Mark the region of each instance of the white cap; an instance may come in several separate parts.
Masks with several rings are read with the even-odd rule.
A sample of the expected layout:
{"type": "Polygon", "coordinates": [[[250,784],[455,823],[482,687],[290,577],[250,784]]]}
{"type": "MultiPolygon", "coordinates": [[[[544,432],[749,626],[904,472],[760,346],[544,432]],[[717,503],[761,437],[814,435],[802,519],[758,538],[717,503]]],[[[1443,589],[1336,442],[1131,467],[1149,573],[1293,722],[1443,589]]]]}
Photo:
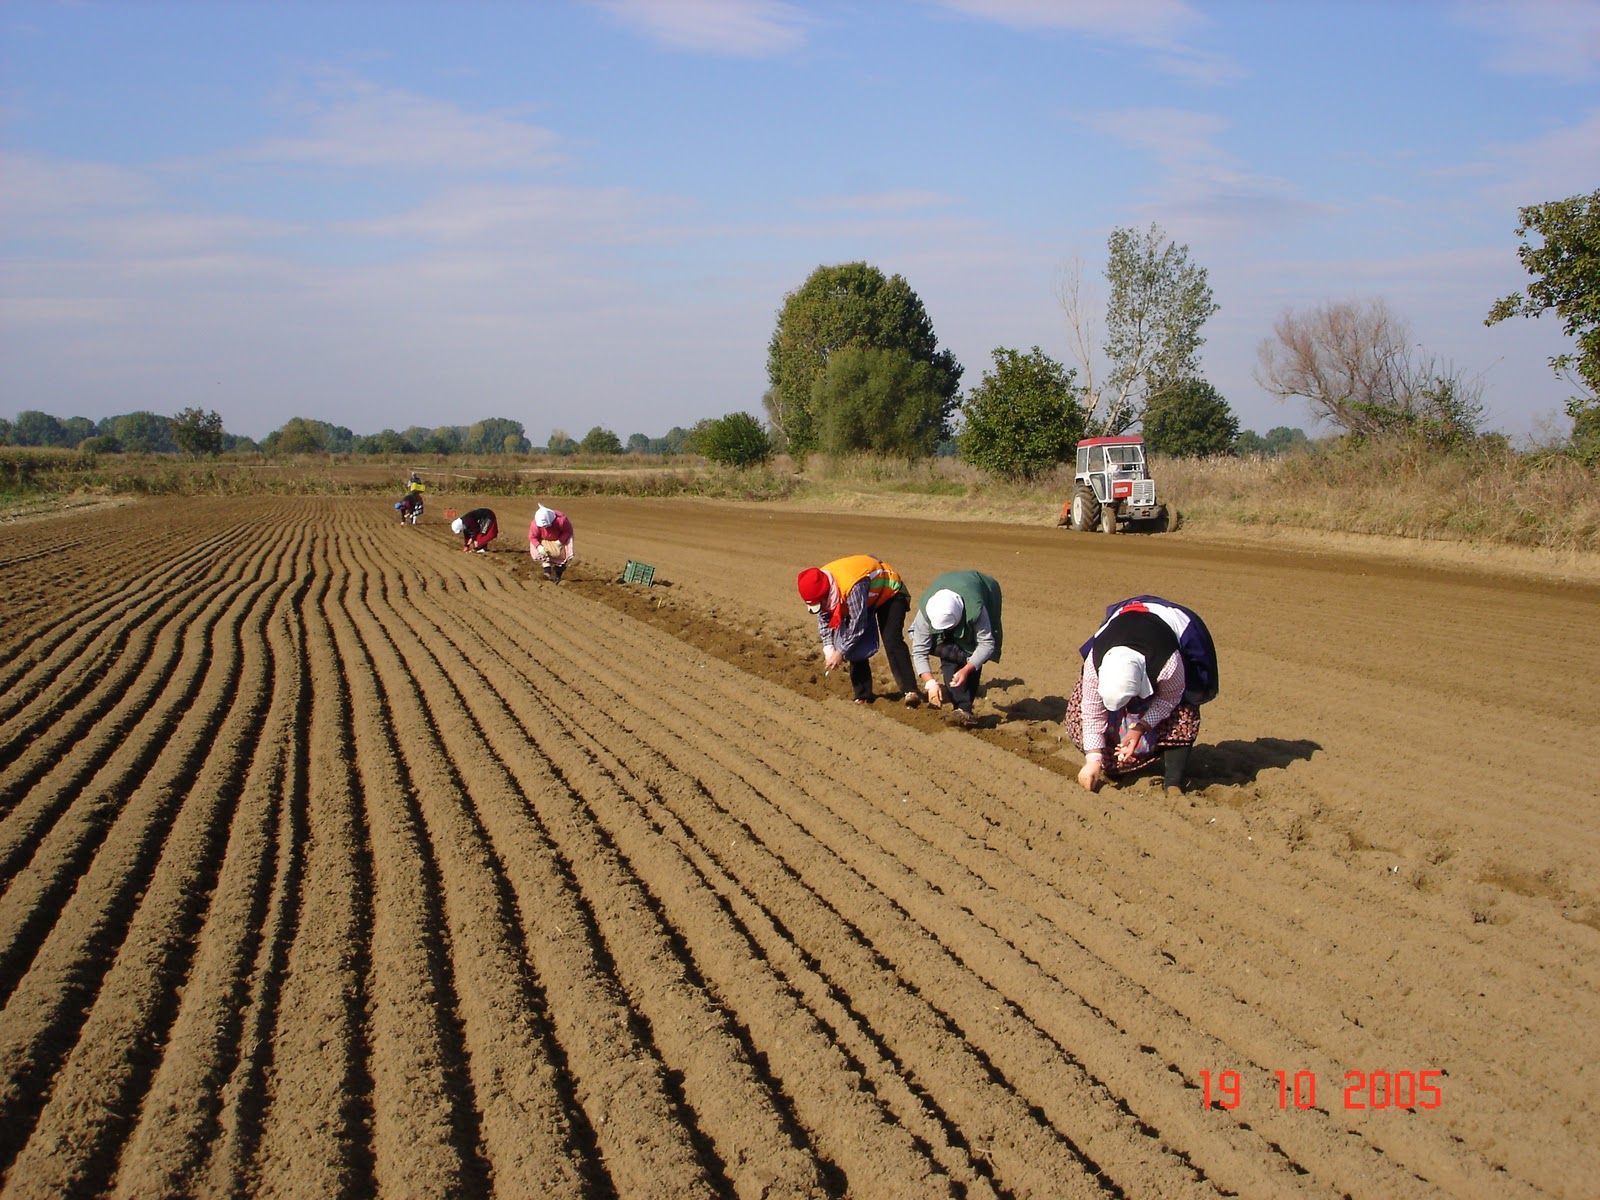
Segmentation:
{"type": "Polygon", "coordinates": [[[456,518],[451,524],[452,531],[458,535],[463,533],[464,529],[464,524],[462,518],[456,518]]]}
{"type": "Polygon", "coordinates": [[[1129,647],[1116,646],[1107,650],[1098,671],[1098,683],[1100,695],[1106,709],[1113,712],[1121,709],[1137,696],[1142,699],[1150,696],[1154,690],[1149,680],[1144,657],[1129,647]]]}
{"type": "Polygon", "coordinates": [[[937,631],[951,629],[961,621],[964,610],[964,604],[959,594],[952,589],[942,589],[929,596],[924,607],[930,626],[937,631]]]}
{"type": "Polygon", "coordinates": [[[544,528],[553,526],[555,519],[555,514],[553,510],[541,505],[536,510],[534,521],[536,526],[544,528]]]}

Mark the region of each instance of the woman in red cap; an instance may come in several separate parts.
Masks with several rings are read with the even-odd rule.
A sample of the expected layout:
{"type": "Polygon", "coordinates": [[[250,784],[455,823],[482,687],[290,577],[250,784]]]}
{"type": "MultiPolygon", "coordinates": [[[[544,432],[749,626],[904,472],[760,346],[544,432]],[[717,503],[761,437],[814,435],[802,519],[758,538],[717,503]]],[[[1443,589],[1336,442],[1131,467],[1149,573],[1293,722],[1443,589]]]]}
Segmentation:
{"type": "Polygon", "coordinates": [[[891,566],[870,555],[854,555],[801,571],[797,579],[798,593],[810,612],[815,613],[828,671],[847,661],[856,704],[867,704],[874,698],[870,659],[881,643],[906,706],[915,708],[921,700],[904,635],[904,625],[911,605],[905,584],[891,566]]]}

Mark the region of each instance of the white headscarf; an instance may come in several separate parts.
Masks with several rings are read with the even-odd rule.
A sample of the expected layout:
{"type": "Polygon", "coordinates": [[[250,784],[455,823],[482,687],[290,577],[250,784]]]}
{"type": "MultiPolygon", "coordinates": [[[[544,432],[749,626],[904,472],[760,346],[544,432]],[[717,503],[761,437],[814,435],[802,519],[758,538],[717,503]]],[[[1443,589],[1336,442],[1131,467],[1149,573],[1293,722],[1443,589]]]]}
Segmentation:
{"type": "Polygon", "coordinates": [[[1150,696],[1154,689],[1148,677],[1146,662],[1143,656],[1126,646],[1114,646],[1107,651],[1098,669],[1098,685],[1101,698],[1108,713],[1120,710],[1136,697],[1145,698],[1150,696]]]}
{"type": "Polygon", "coordinates": [[[536,526],[543,528],[548,528],[553,526],[555,522],[555,512],[540,504],[536,511],[534,521],[536,526]]]}
{"type": "Polygon", "coordinates": [[[464,523],[461,518],[457,518],[451,522],[451,528],[453,532],[459,535],[463,533],[464,529],[464,523]]]}
{"type": "Polygon", "coordinates": [[[964,604],[961,597],[956,591],[949,589],[941,589],[928,597],[924,607],[930,626],[938,632],[953,628],[961,621],[964,610],[964,604]]]}

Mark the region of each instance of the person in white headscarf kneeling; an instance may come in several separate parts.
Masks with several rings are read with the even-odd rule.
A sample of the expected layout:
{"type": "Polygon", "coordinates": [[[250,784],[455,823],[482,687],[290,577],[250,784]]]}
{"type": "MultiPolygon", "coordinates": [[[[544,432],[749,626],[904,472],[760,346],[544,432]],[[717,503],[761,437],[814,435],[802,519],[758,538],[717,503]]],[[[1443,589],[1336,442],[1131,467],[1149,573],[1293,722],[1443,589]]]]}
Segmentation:
{"type": "Polygon", "coordinates": [[[574,530],[571,522],[563,512],[540,505],[536,510],[529,536],[530,554],[535,562],[539,564],[545,579],[559,583],[568,566],[575,560],[574,530]]]}
{"type": "Polygon", "coordinates": [[[1069,700],[1064,723],[1066,734],[1085,755],[1085,764],[1076,777],[1084,788],[1095,792],[1108,777],[1134,773],[1162,757],[1164,789],[1182,791],[1189,754],[1200,730],[1200,706],[1216,696],[1218,689],[1217,655],[1208,629],[1194,611],[1158,597],[1140,596],[1108,606],[1105,622],[1080,649],[1084,659],[1080,678],[1069,700]]]}

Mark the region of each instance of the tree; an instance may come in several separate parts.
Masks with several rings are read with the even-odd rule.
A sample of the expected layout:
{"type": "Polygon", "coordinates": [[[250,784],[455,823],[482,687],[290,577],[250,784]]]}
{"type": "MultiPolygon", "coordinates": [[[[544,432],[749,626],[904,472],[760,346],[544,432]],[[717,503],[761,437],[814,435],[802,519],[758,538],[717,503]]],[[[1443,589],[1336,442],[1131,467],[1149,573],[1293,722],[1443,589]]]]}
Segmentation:
{"type": "Polygon", "coordinates": [[[203,410],[196,408],[185,408],[168,420],[172,439],[183,452],[195,457],[214,456],[221,452],[224,435],[222,415],[213,410],[203,410]]]}
{"type": "Polygon", "coordinates": [[[1279,455],[1303,448],[1308,444],[1308,438],[1304,431],[1298,428],[1280,426],[1269,429],[1264,438],[1264,448],[1267,454],[1279,455]]]}
{"type": "Polygon", "coordinates": [[[564,431],[558,428],[552,430],[547,443],[547,452],[552,455],[559,456],[568,456],[576,453],[579,444],[564,431]]]}
{"type": "Polygon", "coordinates": [[[627,453],[639,455],[651,453],[651,439],[640,431],[629,435],[626,444],[627,453]]]}
{"type": "Polygon", "coordinates": [[[66,446],[66,432],[58,418],[38,410],[25,410],[18,413],[11,430],[11,442],[17,446],[34,447],[66,446]]]}
{"type": "Polygon", "coordinates": [[[361,452],[374,455],[399,455],[416,453],[417,447],[408,438],[392,429],[385,429],[376,434],[360,440],[358,448],[361,452]]]}
{"type": "Polygon", "coordinates": [[[694,439],[699,451],[711,462],[740,468],[763,464],[772,458],[774,451],[771,439],[759,420],[746,412],[736,412],[697,425],[694,439]]]}
{"type": "Polygon", "coordinates": [[[1287,309],[1274,326],[1274,336],[1259,343],[1256,382],[1281,399],[1296,396],[1307,399],[1315,416],[1357,436],[1421,435],[1431,442],[1452,442],[1475,436],[1482,418],[1481,377],[1474,377],[1422,353],[1413,341],[1408,324],[1393,313],[1383,299],[1326,303],[1303,315],[1287,309]]]}
{"type": "Polygon", "coordinates": [[[1010,479],[1034,479],[1074,456],[1076,442],[1083,436],[1084,422],[1075,387],[1075,372],[1043,354],[1037,345],[1026,354],[1001,346],[992,351],[994,366],[969,393],[963,405],[964,427],[959,440],[961,457],[980,469],[1010,479]]]}
{"type": "Polygon", "coordinates": [[[89,438],[97,435],[99,431],[96,423],[85,417],[79,416],[68,418],[62,422],[62,429],[68,445],[77,445],[89,438]]]}
{"type": "Polygon", "coordinates": [[[916,360],[900,350],[846,346],[833,352],[823,373],[816,379],[810,404],[819,447],[836,456],[868,451],[907,457],[929,456],[948,429],[948,412],[943,377],[931,363],[916,360]]]}
{"type": "Polygon", "coordinates": [[[620,455],[624,450],[618,435],[611,431],[596,425],[587,433],[579,444],[579,448],[584,454],[603,455],[620,455]]]}
{"type": "Polygon", "coordinates": [[[799,289],[786,295],[769,345],[768,374],[771,385],[763,400],[771,427],[797,459],[818,447],[820,431],[813,405],[817,385],[834,353],[843,349],[896,351],[929,368],[926,378],[942,401],[941,421],[947,421],[957,402],[961,367],[948,350],[939,350],[933,328],[920,299],[899,274],[886,278],[880,270],[862,261],[816,268],[799,289]]]}
{"type": "Polygon", "coordinates": [[[1495,302],[1484,324],[1491,325],[1515,315],[1534,318],[1552,309],[1562,318],[1564,332],[1575,339],[1579,353],[1558,355],[1550,359],[1552,369],[1581,392],[1568,400],[1567,413],[1574,419],[1573,444],[1581,450],[1591,444],[1600,455],[1600,191],[1520,209],[1516,236],[1524,239],[1518,251],[1519,260],[1534,280],[1523,294],[1514,294],[1495,302]],[[1526,237],[1530,230],[1542,237],[1543,245],[1533,247],[1526,237]]]}
{"type": "Polygon", "coordinates": [[[686,445],[691,432],[680,426],[673,426],[662,438],[652,442],[652,449],[656,452],[670,456],[689,452],[686,445]]]}
{"type": "Polygon", "coordinates": [[[440,426],[428,432],[419,445],[424,452],[445,456],[462,452],[462,442],[463,430],[459,427],[440,426]]]}
{"type": "Polygon", "coordinates": [[[99,432],[116,438],[129,453],[159,453],[176,451],[178,447],[173,439],[169,419],[149,411],[141,410],[109,418],[99,424],[99,432]]]}
{"type": "Polygon", "coordinates": [[[1149,402],[1143,420],[1143,432],[1149,451],[1175,457],[1198,458],[1231,453],[1240,434],[1239,422],[1224,399],[1210,383],[1191,378],[1165,390],[1149,402]]]}
{"type": "Polygon", "coordinates": [[[1071,265],[1059,292],[1079,363],[1083,370],[1087,428],[1093,434],[1118,434],[1137,423],[1148,403],[1166,390],[1198,375],[1198,350],[1204,342],[1199,329],[1218,309],[1207,281],[1207,270],[1189,263],[1188,247],[1172,243],[1158,225],[1152,224],[1143,232],[1118,227],[1109,235],[1106,277],[1111,289],[1106,311],[1106,339],[1100,348],[1109,365],[1103,386],[1094,371],[1094,324],[1082,293],[1076,264],[1071,265]]]}
{"type": "Polygon", "coordinates": [[[464,452],[478,454],[525,453],[529,445],[521,422],[505,418],[487,418],[472,425],[466,429],[461,438],[461,448],[464,452]]]}
{"type": "Polygon", "coordinates": [[[283,455],[317,453],[323,452],[326,447],[326,436],[319,427],[320,423],[305,418],[295,417],[286,422],[280,429],[268,434],[263,443],[263,448],[268,455],[283,455]]]}

